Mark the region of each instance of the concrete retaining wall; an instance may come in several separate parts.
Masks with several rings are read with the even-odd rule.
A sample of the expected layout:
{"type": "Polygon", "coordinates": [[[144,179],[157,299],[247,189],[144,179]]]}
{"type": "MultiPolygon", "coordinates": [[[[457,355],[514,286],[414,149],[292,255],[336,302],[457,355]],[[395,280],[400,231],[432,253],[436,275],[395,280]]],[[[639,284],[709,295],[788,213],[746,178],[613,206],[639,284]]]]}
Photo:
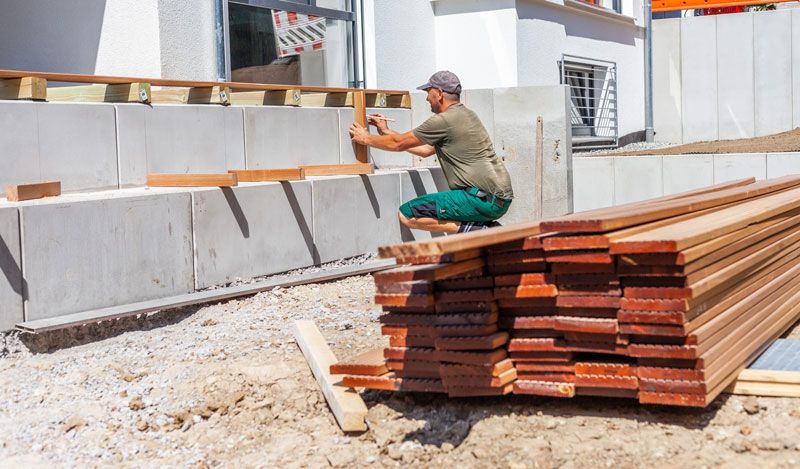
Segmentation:
{"type": "Polygon", "coordinates": [[[23,285],[20,254],[20,244],[18,210],[12,207],[0,208],[0,274],[0,322],[0,331],[12,328],[15,324],[23,319],[23,285]]]}
{"type": "Polygon", "coordinates": [[[800,153],[770,153],[766,154],[733,154],[603,157],[574,157],[574,191],[576,212],[626,203],[682,192],[741,178],[754,177],[758,180],[800,173],[800,153]]]}
{"type": "Polygon", "coordinates": [[[654,38],[653,62],[654,66],[654,123],[657,141],[676,142],[744,138],[773,134],[800,127],[800,53],[795,45],[800,43],[800,9],[655,20],[653,24],[654,38]]]}

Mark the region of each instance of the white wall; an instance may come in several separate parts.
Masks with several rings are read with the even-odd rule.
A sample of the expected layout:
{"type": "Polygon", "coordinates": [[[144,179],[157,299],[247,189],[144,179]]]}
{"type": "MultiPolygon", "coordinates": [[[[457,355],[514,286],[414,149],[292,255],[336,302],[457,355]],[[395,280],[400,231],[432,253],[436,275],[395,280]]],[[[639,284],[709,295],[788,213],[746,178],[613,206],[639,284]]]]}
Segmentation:
{"type": "Polygon", "coordinates": [[[654,124],[657,140],[676,143],[718,139],[748,138],[787,131],[800,126],[800,56],[797,52],[800,41],[800,9],[658,20],[654,21],[654,124]]]}
{"type": "Polygon", "coordinates": [[[158,0],[158,22],[159,26],[162,75],[167,78],[212,81],[217,80],[216,61],[215,15],[214,0],[158,0]]]}

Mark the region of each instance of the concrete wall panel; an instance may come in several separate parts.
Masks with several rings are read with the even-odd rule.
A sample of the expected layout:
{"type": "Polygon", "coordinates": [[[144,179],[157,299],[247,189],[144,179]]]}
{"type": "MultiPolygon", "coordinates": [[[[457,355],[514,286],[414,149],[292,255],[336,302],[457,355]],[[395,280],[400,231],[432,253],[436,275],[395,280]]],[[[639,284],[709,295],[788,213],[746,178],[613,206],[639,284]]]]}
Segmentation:
{"type": "Polygon", "coordinates": [[[789,50],[792,39],[792,16],[790,11],[771,11],[754,14],[755,92],[755,131],[758,137],[792,129],[792,56],[789,50]]]}
{"type": "Polygon", "coordinates": [[[654,90],[653,99],[655,137],[657,141],[672,142],[682,142],[681,61],[681,37],[680,18],[659,20],[653,22],[653,86],[654,90]]]}
{"type": "Polygon", "coordinates": [[[728,181],[750,177],[754,177],[758,180],[764,180],[767,176],[767,160],[765,154],[718,154],[714,156],[714,183],[717,184],[728,181]]]}
{"type": "MultiPolygon", "coordinates": [[[[730,14],[717,16],[717,42],[720,46],[717,51],[718,75],[717,73],[718,93],[719,139],[751,138],[755,135],[754,120],[754,80],[753,51],[754,43],[752,14],[730,14]]],[[[707,80],[715,77],[706,77],[707,80]]]]}
{"type": "MultiPolygon", "coordinates": [[[[414,155],[407,152],[391,152],[372,148],[370,152],[371,161],[375,164],[376,168],[405,168],[412,167],[414,155]]],[[[412,129],[412,122],[411,111],[406,109],[388,108],[367,108],[367,114],[379,113],[396,121],[387,123],[392,130],[402,133],[406,132],[412,129]]],[[[345,143],[352,145],[349,137],[349,133],[348,129],[352,122],[342,121],[341,125],[345,127],[347,140],[345,143]]],[[[376,132],[375,128],[371,128],[371,132],[376,132]]]]}
{"type": "Polygon", "coordinates": [[[26,102],[0,101],[0,129],[4,129],[0,133],[0,186],[0,190],[10,184],[40,181],[41,177],[39,161],[38,128],[36,109],[36,105],[26,102]]]}
{"type": "Polygon", "coordinates": [[[25,302],[25,320],[49,318],[99,308],[188,293],[194,289],[192,250],[191,200],[189,192],[160,191],[151,195],[108,195],[64,197],[51,201],[44,200],[20,205],[20,221],[22,228],[22,267],[28,287],[28,296],[25,302]]]}
{"type": "Polygon", "coordinates": [[[312,214],[312,189],[310,181],[298,181],[291,183],[272,183],[244,184],[234,188],[200,190],[193,192],[193,225],[194,229],[196,288],[202,288],[229,283],[238,278],[251,278],[285,271],[318,263],[313,237],[312,214]]]}
{"type": "Polygon", "coordinates": [[[769,153],[766,155],[767,167],[767,178],[775,178],[787,175],[800,175],[800,152],[795,152],[793,153],[769,153]]]}
{"type": "Polygon", "coordinates": [[[614,157],[578,157],[573,160],[574,171],[573,175],[574,211],[578,212],[615,205],[614,204],[614,157]]]}
{"type": "Polygon", "coordinates": [[[614,189],[615,205],[639,201],[661,196],[663,195],[663,178],[662,161],[663,157],[659,156],[627,156],[614,158],[614,189]]]}
{"type": "Polygon", "coordinates": [[[401,195],[399,174],[393,172],[373,175],[312,178],[313,189],[314,239],[322,263],[375,251],[379,245],[395,243],[401,240],[400,226],[396,215],[401,195]]]}
{"type": "Polygon", "coordinates": [[[23,309],[23,280],[21,267],[18,210],[14,207],[0,208],[0,274],[0,322],[0,331],[11,330],[15,324],[24,320],[23,309]]]}
{"type": "Polygon", "coordinates": [[[663,156],[663,183],[664,195],[669,195],[692,190],[703,187],[714,185],[714,161],[712,155],[675,155],[675,156],[663,156]]]}
{"type": "Polygon", "coordinates": [[[684,18],[681,22],[682,102],[683,128],[683,141],[687,142],[718,139],[717,88],[717,47],[716,16],[684,18]]]}
{"type": "Polygon", "coordinates": [[[38,123],[39,160],[42,180],[60,180],[62,184],[62,191],[92,190],[118,188],[118,181],[115,130],[115,114],[113,105],[100,104],[48,103],[36,103],[38,123]]]}

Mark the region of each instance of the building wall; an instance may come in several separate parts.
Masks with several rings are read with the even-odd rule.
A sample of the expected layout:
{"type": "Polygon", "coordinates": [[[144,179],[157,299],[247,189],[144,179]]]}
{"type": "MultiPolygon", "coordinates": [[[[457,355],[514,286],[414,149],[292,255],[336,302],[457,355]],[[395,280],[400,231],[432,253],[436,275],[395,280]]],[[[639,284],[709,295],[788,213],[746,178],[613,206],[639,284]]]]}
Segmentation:
{"type": "Polygon", "coordinates": [[[800,126],[800,56],[795,45],[800,43],[800,9],[654,20],[654,124],[657,140],[675,143],[722,139],[749,138],[787,131],[800,126]]]}
{"type": "Polygon", "coordinates": [[[160,37],[160,51],[162,74],[168,78],[213,81],[217,79],[216,62],[215,15],[214,0],[158,0],[158,21],[160,37]]]}
{"type": "MultiPolygon", "coordinates": [[[[432,4],[427,0],[365,0],[365,3],[373,3],[374,15],[372,19],[375,33],[374,38],[367,37],[365,42],[374,44],[375,59],[372,66],[377,73],[375,82],[368,82],[366,86],[385,89],[411,89],[425,82],[436,69],[436,48],[435,21],[432,4]]],[[[371,20],[365,14],[365,21],[371,20]]]]}

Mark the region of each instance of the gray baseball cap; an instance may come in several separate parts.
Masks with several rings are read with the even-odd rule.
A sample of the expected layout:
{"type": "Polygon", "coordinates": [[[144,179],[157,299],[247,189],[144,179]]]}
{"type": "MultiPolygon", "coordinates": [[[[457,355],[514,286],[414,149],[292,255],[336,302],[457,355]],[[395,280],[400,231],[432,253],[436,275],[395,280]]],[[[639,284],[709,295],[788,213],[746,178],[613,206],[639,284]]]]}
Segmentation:
{"type": "Polygon", "coordinates": [[[436,88],[448,93],[455,94],[460,94],[462,87],[459,78],[454,73],[444,70],[446,71],[438,71],[431,76],[427,83],[416,88],[419,90],[426,91],[431,88],[436,88]]]}

